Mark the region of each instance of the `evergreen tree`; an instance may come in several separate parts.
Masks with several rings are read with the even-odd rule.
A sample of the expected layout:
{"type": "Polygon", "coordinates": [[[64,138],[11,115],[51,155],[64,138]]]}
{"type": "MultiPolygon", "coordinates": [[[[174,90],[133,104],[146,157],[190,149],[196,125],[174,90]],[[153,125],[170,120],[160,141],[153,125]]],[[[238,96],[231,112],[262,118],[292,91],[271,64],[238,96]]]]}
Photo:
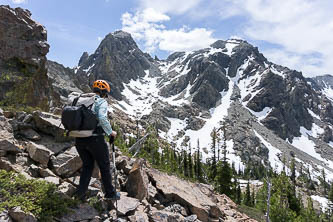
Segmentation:
{"type": "Polygon", "coordinates": [[[323,189],[325,195],[327,195],[327,187],[326,176],[324,168],[323,168],[321,172],[321,177],[320,179],[321,185],[323,189]]]}
{"type": "Polygon", "coordinates": [[[333,202],[333,182],[330,187],[330,190],[328,195],[328,199],[332,202],[333,202]]]}
{"type": "Polygon", "coordinates": [[[217,136],[217,132],[215,127],[211,133],[212,144],[211,147],[211,151],[213,155],[212,154],[211,164],[211,168],[209,172],[209,179],[213,182],[217,174],[217,169],[216,152],[216,148],[217,136]]]}
{"type": "Polygon", "coordinates": [[[251,195],[249,182],[248,181],[245,194],[243,203],[247,206],[251,206],[252,205],[251,202],[251,195]]]}
{"type": "Polygon", "coordinates": [[[295,159],[293,156],[290,164],[290,168],[291,172],[290,178],[294,185],[296,185],[296,172],[295,159]]]}
{"type": "Polygon", "coordinates": [[[197,178],[199,182],[202,182],[202,173],[201,160],[201,156],[200,147],[199,140],[198,138],[197,151],[197,161],[196,159],[197,165],[197,178]]]}
{"type": "Polygon", "coordinates": [[[191,151],[191,146],[189,143],[189,151],[188,156],[189,170],[189,177],[192,178],[193,178],[193,163],[191,151]]]}
{"type": "Polygon", "coordinates": [[[218,192],[225,194],[230,197],[232,196],[232,189],[231,191],[232,185],[232,179],[233,177],[231,168],[229,164],[226,160],[222,160],[224,161],[220,161],[218,165],[219,165],[218,169],[217,178],[217,188],[218,192]]]}
{"type": "Polygon", "coordinates": [[[278,177],[273,179],[272,193],[271,197],[270,206],[270,218],[272,222],[290,221],[294,221],[296,217],[296,213],[292,210],[289,207],[288,192],[291,186],[291,185],[288,180],[288,178],[284,172],[282,172],[278,177]]]}
{"type": "Polygon", "coordinates": [[[183,167],[184,171],[183,173],[185,177],[188,177],[188,168],[187,153],[185,149],[183,151],[183,161],[184,169],[183,167]]]}
{"type": "Polygon", "coordinates": [[[251,201],[251,206],[255,206],[255,191],[253,186],[252,190],[251,201]]]}
{"type": "Polygon", "coordinates": [[[307,200],[307,208],[306,208],[302,210],[302,214],[296,219],[298,219],[297,222],[299,221],[302,222],[317,222],[322,221],[318,216],[315,211],[313,207],[313,203],[311,198],[309,197],[307,200]]]}
{"type": "Polygon", "coordinates": [[[236,199],[235,197],[236,201],[236,204],[239,204],[237,205],[241,204],[242,196],[240,184],[237,185],[236,194],[236,199]]]}
{"type": "Polygon", "coordinates": [[[221,193],[223,193],[230,197],[231,195],[232,197],[232,189],[231,191],[232,185],[232,181],[233,175],[232,170],[228,162],[227,163],[226,151],[227,153],[226,146],[226,140],[225,137],[223,142],[222,149],[223,157],[222,161],[219,161],[218,174],[217,179],[217,183],[218,191],[221,193]]]}

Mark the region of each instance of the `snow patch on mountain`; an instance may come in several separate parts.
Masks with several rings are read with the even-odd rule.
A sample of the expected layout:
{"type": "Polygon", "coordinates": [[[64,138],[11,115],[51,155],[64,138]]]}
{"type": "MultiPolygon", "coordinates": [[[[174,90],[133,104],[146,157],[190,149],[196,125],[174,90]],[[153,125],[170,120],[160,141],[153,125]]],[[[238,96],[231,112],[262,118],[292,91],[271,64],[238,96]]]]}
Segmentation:
{"type": "Polygon", "coordinates": [[[185,128],[187,124],[186,123],[186,118],[185,120],[181,120],[176,118],[166,118],[171,122],[171,126],[169,130],[166,135],[166,137],[170,138],[174,138],[176,135],[177,137],[177,135],[179,131],[184,129],[185,128]]]}
{"type": "Polygon", "coordinates": [[[253,111],[250,109],[248,109],[252,114],[256,116],[259,123],[260,123],[260,121],[266,118],[273,109],[269,107],[265,107],[262,111],[258,112],[253,111]]]}
{"type": "Polygon", "coordinates": [[[236,172],[237,171],[243,171],[245,170],[245,166],[243,162],[242,162],[240,157],[236,155],[236,153],[233,147],[234,147],[234,143],[233,140],[227,140],[226,143],[226,149],[227,151],[226,156],[227,160],[231,165],[234,164],[236,172]]]}
{"type": "Polygon", "coordinates": [[[119,103],[114,106],[122,110],[129,115],[130,118],[135,119],[144,115],[149,114],[152,110],[152,104],[157,101],[160,97],[158,95],[159,90],[157,87],[157,78],[151,77],[149,75],[149,70],[145,70],[146,74],[143,78],[139,78],[135,80],[131,80],[128,84],[124,84],[124,89],[122,93],[126,99],[118,102],[119,103]]]}
{"type": "Polygon", "coordinates": [[[326,84],[326,82],[322,81],[325,86],[326,87],[321,90],[323,94],[331,100],[333,100],[333,91],[332,87],[326,84]]]}
{"type": "Polygon", "coordinates": [[[314,118],[319,119],[317,120],[321,120],[320,116],[314,113],[312,110],[308,109],[309,114],[314,118]]]}
{"type": "Polygon", "coordinates": [[[313,124],[313,126],[311,130],[307,130],[306,128],[302,127],[300,127],[300,131],[301,135],[300,137],[295,137],[292,142],[292,145],[295,147],[318,159],[324,161],[320,154],[315,151],[315,147],[316,145],[313,141],[309,139],[309,136],[316,138],[317,138],[318,134],[323,133],[323,129],[318,126],[315,124],[313,124]]]}
{"type": "Polygon", "coordinates": [[[224,51],[222,52],[230,56],[233,54],[233,49],[237,46],[239,45],[242,40],[234,39],[230,39],[226,41],[226,43],[225,47],[227,50],[228,51],[224,51]]]}
{"type": "Polygon", "coordinates": [[[268,148],[269,152],[269,160],[272,168],[279,172],[283,171],[284,166],[283,165],[282,161],[279,158],[279,154],[280,156],[282,152],[278,149],[273,146],[266,140],[255,130],[253,130],[256,136],[260,139],[261,143],[262,143],[268,148]]]}
{"type": "MultiPolygon", "coordinates": [[[[333,161],[325,159],[318,153],[317,153],[315,149],[316,145],[314,141],[309,138],[312,137],[317,138],[320,133],[323,133],[323,129],[313,123],[312,128],[311,130],[307,130],[306,128],[302,127],[300,129],[301,136],[299,137],[295,137],[292,142],[291,145],[304,152],[321,161],[328,167],[332,169],[333,169],[333,161]]],[[[329,171],[325,169],[325,173],[327,174],[327,178],[329,179],[333,179],[333,172],[329,171]]],[[[317,177],[320,176],[320,172],[317,171],[319,170],[314,170],[314,169],[310,172],[316,172],[317,177]]],[[[318,169],[322,169],[324,168],[318,165],[317,167],[318,169]]]]}
{"type": "Polygon", "coordinates": [[[270,68],[271,72],[282,77],[284,80],[285,78],[285,77],[284,73],[277,70],[274,66],[273,64],[270,68]]]}
{"type": "Polygon", "coordinates": [[[327,198],[316,195],[312,195],[311,198],[316,201],[318,201],[323,212],[327,211],[329,209],[329,205],[330,201],[327,198]]]}
{"type": "MultiPolygon", "coordinates": [[[[234,83],[231,81],[229,81],[229,90],[221,93],[222,95],[221,103],[217,107],[210,110],[211,116],[211,118],[207,120],[204,126],[200,129],[196,131],[197,130],[188,130],[186,131],[184,136],[181,138],[177,140],[177,144],[180,148],[182,142],[185,137],[185,136],[189,136],[190,140],[189,142],[192,144],[197,144],[198,138],[200,143],[200,147],[204,150],[204,147],[208,149],[211,145],[211,139],[210,134],[214,128],[215,127],[216,129],[219,125],[219,122],[223,120],[227,115],[229,111],[227,111],[230,106],[231,102],[230,98],[233,90],[234,83]]],[[[206,154],[205,152],[201,152],[203,153],[203,157],[204,159],[210,156],[210,154],[206,154]]],[[[170,131],[170,135],[173,131],[169,130],[168,135],[170,131]]],[[[232,153],[232,150],[230,150],[230,153],[232,153]]]]}

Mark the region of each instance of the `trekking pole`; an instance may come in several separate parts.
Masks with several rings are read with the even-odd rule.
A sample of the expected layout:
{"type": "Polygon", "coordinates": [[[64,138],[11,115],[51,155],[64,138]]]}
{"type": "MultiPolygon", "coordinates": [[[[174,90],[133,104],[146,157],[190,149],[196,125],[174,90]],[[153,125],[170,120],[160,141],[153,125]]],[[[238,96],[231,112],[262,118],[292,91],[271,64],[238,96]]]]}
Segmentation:
{"type": "MultiPolygon", "coordinates": [[[[114,175],[115,173],[114,178],[115,188],[115,192],[117,192],[117,171],[115,161],[116,161],[115,158],[115,149],[114,142],[113,140],[111,147],[112,146],[113,163],[114,175]]],[[[116,217],[117,219],[115,220],[118,220],[118,216],[117,201],[117,197],[116,199],[116,217]]]]}

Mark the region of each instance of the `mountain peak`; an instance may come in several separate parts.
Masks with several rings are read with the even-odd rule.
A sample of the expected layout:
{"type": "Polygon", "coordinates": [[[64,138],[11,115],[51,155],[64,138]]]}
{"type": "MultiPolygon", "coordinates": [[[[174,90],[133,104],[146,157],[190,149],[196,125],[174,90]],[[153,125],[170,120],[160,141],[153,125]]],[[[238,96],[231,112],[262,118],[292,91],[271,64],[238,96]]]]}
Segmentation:
{"type": "Polygon", "coordinates": [[[131,34],[127,32],[120,30],[118,30],[112,33],[111,34],[116,37],[121,38],[132,38],[131,34]]]}

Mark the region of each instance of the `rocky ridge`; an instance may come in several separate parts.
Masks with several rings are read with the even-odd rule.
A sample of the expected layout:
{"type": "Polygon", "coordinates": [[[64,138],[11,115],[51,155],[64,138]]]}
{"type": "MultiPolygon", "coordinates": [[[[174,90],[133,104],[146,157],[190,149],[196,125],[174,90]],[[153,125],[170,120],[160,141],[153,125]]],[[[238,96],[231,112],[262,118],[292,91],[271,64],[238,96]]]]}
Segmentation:
{"type": "Polygon", "coordinates": [[[1,5],[0,8],[0,69],[0,99],[2,105],[14,105],[37,106],[45,110],[51,105],[55,106],[59,105],[59,97],[55,95],[50,87],[47,76],[47,71],[45,66],[46,60],[46,55],[50,49],[47,43],[47,33],[45,27],[31,19],[31,13],[27,10],[20,8],[13,9],[8,6],[1,5]],[[52,105],[49,101],[53,101],[52,105]]]}
{"type": "MultiPolygon", "coordinates": [[[[116,166],[119,174],[117,182],[121,192],[121,198],[118,202],[118,214],[121,221],[171,221],[185,221],[189,222],[210,221],[256,221],[237,211],[237,206],[231,199],[224,195],[219,195],[214,192],[212,187],[208,185],[188,182],[153,169],[142,159],[130,158],[122,155],[120,151],[116,152],[116,166]]],[[[82,163],[73,145],[72,140],[63,137],[63,128],[59,127],[60,118],[49,113],[36,112],[32,114],[21,112],[14,113],[0,110],[0,132],[3,136],[0,141],[0,169],[20,173],[29,178],[38,178],[56,184],[59,190],[66,198],[70,198],[78,184],[79,173],[82,163]]],[[[55,221],[113,221],[115,212],[114,206],[100,200],[102,208],[101,212],[86,204],[81,204],[70,213],[60,218],[55,221]]],[[[6,221],[22,221],[26,220],[37,221],[34,215],[24,212],[19,208],[13,208],[1,213],[0,217],[6,221]]],[[[101,196],[101,183],[97,169],[89,187],[89,197],[101,196]]]]}
{"type": "MultiPolygon", "coordinates": [[[[281,164],[282,158],[291,159],[290,153],[297,153],[302,164],[310,164],[313,169],[317,169],[315,175],[319,175],[319,168],[324,167],[329,175],[333,176],[332,147],[332,104],[328,92],[330,88],[328,84],[324,90],[319,81],[304,78],[302,73],[271,63],[253,46],[244,40],[232,39],[225,41],[219,40],[208,48],[191,52],[177,52],[172,54],[165,60],[154,60],[141,51],[129,34],[121,31],[117,31],[107,35],[93,55],[83,53],[78,65],[73,71],[78,78],[79,88],[96,78],[112,79],[113,96],[117,99],[112,101],[111,109],[119,116],[127,117],[128,121],[123,125],[135,130],[135,121],[138,120],[141,126],[154,125],[161,130],[161,136],[176,144],[179,150],[188,146],[188,142],[196,145],[198,138],[204,149],[210,146],[209,134],[214,127],[220,128],[219,121],[230,120],[235,121],[231,108],[240,105],[249,118],[236,124],[243,130],[235,132],[233,127],[227,127],[228,143],[230,158],[238,165],[242,166],[250,161],[256,163],[263,159],[266,165],[270,165],[274,168],[276,164],[281,164]],[[250,122],[256,122],[263,126],[265,130],[260,134],[250,122]],[[273,136],[263,143],[262,136],[273,131],[273,136]],[[272,148],[282,151],[278,156],[269,152],[272,148]],[[276,140],[288,141],[274,145],[276,140]],[[129,66],[133,63],[139,64],[135,66],[129,66]],[[96,77],[94,73],[100,73],[96,77]],[[260,150],[255,149],[259,146],[260,150]]],[[[330,81],[328,76],[320,81],[330,81]]],[[[134,133],[130,130],[126,133],[134,133]]]]}

